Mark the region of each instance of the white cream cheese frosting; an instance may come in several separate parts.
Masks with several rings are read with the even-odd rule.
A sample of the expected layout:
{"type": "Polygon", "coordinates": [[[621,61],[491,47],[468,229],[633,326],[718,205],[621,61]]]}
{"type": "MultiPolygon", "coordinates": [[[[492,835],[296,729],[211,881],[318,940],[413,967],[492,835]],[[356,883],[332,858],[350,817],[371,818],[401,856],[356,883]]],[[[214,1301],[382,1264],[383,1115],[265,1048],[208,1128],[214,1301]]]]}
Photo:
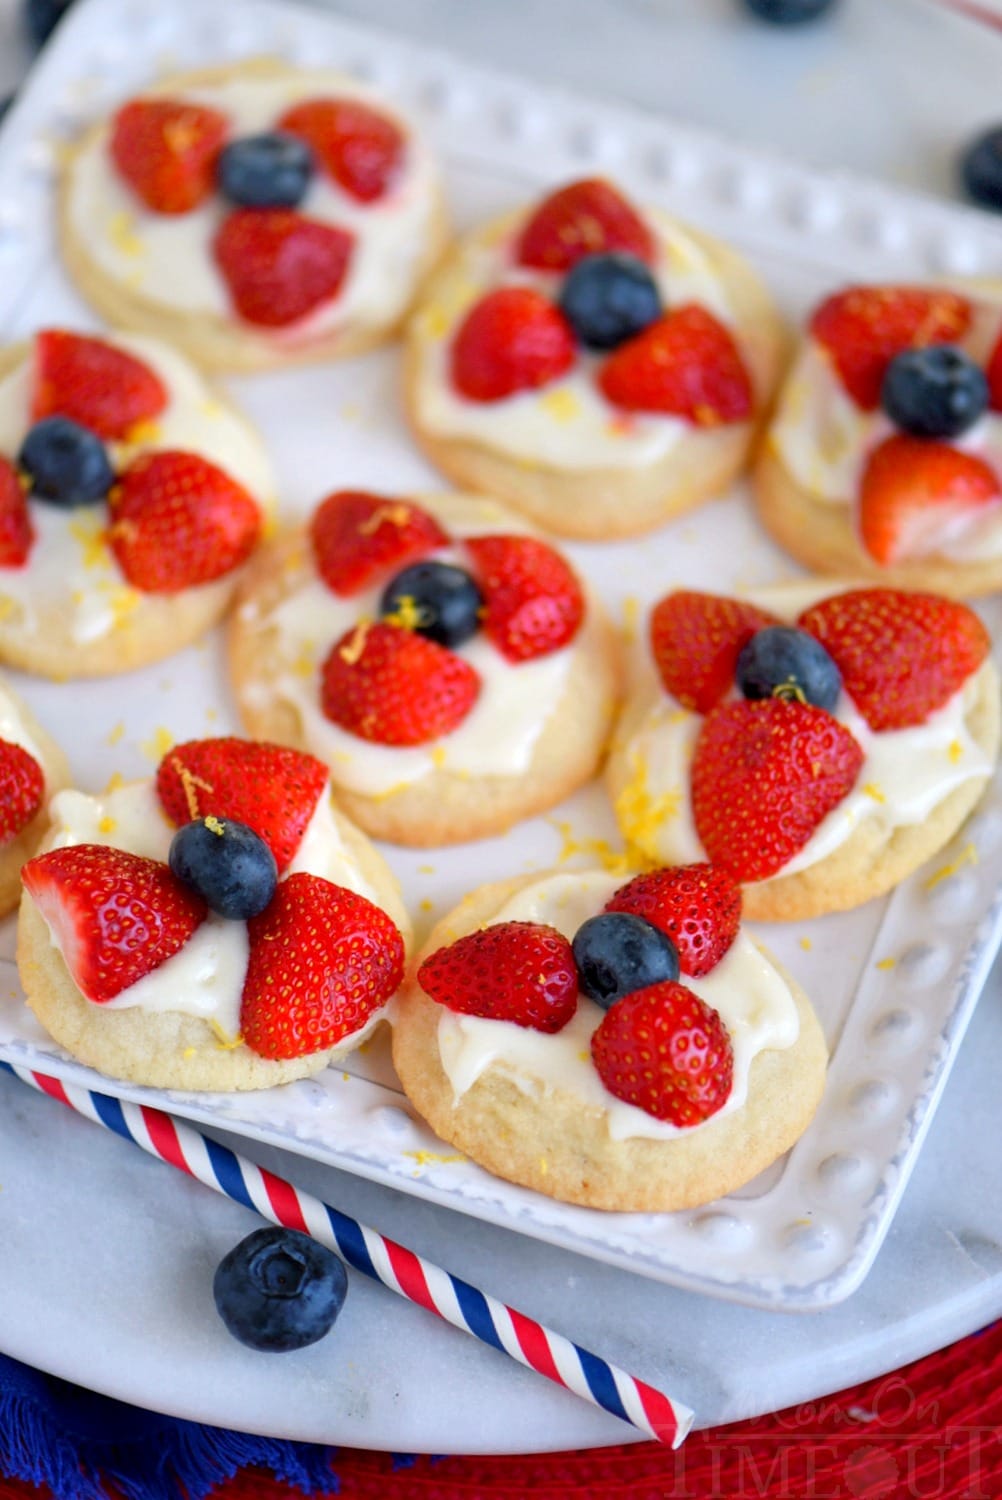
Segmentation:
{"type": "MultiPolygon", "coordinates": [[[[67,510],[59,506],[28,499],[35,536],[27,562],[22,567],[0,567],[0,609],[5,617],[16,614],[19,628],[27,633],[44,631],[46,617],[54,612],[69,617],[71,638],[82,645],[107,635],[145,596],[128,583],[104,538],[109,523],[106,507],[99,503],[67,510]]],[[[246,489],[266,517],[273,505],[274,482],[264,445],[247,422],[217,399],[203,377],[181,356],[159,341],[133,334],[102,335],[105,341],[140,360],[159,378],[167,394],[167,406],[153,421],[141,424],[135,442],[107,444],[113,465],[120,470],[141,453],[174,449],[195,453],[223,470],[246,489]]],[[[24,359],[0,379],[0,452],[13,460],[30,428],[34,351],[31,345],[24,359]]]]}
{"type": "Polygon", "coordinates": [[[19,704],[5,683],[0,679],[0,740],[18,746],[26,751],[41,765],[44,761],[41,752],[25,725],[19,704]]]}
{"type": "MultiPolygon", "coordinates": [[[[410,302],[436,213],[437,175],[429,152],[417,135],[372,91],[336,71],[290,69],[273,76],[243,72],[210,84],[179,88],[176,97],[220,111],[230,121],[231,137],[270,131],[289,108],[308,99],[327,97],[359,99],[394,121],[405,135],[405,157],[385,196],[371,202],[358,201],[318,167],[297,211],[306,217],[350,231],[355,241],[347,274],[337,295],[294,326],[274,329],[245,324],[276,342],[297,340],[350,322],[383,326],[397,321],[410,302]]],[[[68,215],[76,239],[102,271],[148,301],[183,312],[230,320],[234,315],[228,289],[212,255],[212,244],[221,222],[235,207],[217,194],[187,214],[163,216],[146,209],[115,169],[109,152],[110,122],[85,143],[74,160],[68,192],[68,215]]],[[[170,87],[152,92],[152,97],[175,97],[170,87]]]]}
{"type": "MultiPolygon", "coordinates": [[[[489,1066],[501,1066],[519,1088],[536,1093],[556,1088],[578,1096],[583,1108],[603,1111],[610,1137],[618,1141],[639,1136],[663,1141],[702,1127],[676,1127],[614,1097],[604,1086],[591,1060],[590,1039],[606,1012],[582,994],[574,1017],[560,1032],[550,1035],[514,1023],[464,1015],[440,1006],[437,1035],[441,1063],[458,1101],[489,1066]]],[[[785,979],[746,933],[740,931],[729,951],[708,975],[697,979],[682,974],[681,982],[720,1014],[730,1037],[734,1055],[733,1087],[726,1103],[711,1119],[734,1112],[746,1101],[750,1064],[762,1050],[789,1048],[800,1034],[796,1003],[785,979]]],[[[585,920],[599,913],[624,880],[604,872],[588,871],[547,876],[515,893],[487,925],[513,921],[535,922],[555,927],[570,941],[585,920]]]]}

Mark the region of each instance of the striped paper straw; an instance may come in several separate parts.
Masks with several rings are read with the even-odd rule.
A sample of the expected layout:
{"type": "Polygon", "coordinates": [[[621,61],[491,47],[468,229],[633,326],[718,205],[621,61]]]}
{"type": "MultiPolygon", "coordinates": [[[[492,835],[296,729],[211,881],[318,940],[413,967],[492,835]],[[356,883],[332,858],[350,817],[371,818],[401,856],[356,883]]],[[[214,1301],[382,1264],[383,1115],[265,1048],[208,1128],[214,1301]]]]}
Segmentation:
{"type": "Polygon", "coordinates": [[[158,1109],[129,1102],[69,1084],[45,1074],[0,1061],[0,1066],[37,1090],[63,1102],[88,1119],[103,1126],[274,1223],[309,1234],[340,1256],[346,1264],[619,1418],[666,1445],[678,1448],[691,1428],[694,1414],[689,1408],[434,1264],[158,1109]]]}

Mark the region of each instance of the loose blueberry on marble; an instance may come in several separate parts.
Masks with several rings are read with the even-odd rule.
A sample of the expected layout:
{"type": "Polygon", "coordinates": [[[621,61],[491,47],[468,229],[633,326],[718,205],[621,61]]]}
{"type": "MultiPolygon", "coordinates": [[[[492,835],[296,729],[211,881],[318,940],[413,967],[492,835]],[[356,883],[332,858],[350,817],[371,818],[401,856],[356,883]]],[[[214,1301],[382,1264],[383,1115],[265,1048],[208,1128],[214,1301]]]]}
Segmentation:
{"type": "Polygon", "coordinates": [[[314,167],[313,153],[307,143],[290,134],[276,131],[240,138],[229,143],[220,153],[216,170],[217,183],[222,194],[235,204],[246,207],[297,207],[306,193],[314,167]]]}
{"type": "Polygon", "coordinates": [[[37,499],[68,508],[91,504],[104,498],[114,483],[115,476],[101,440],[89,429],[62,416],[52,416],[41,419],[29,430],[17,458],[18,465],[29,479],[32,495],[37,499]]]}
{"type": "Polygon", "coordinates": [[[787,25],[804,23],[815,19],[831,8],[836,0],[743,0],[744,6],[760,19],[778,25],[787,25]]]}
{"type": "Polygon", "coordinates": [[[414,564],[401,571],[385,589],[380,601],[380,613],[383,618],[390,618],[441,645],[453,648],[470,639],[479,627],[484,605],[483,595],[472,576],[460,567],[432,560],[414,564]]]}
{"type": "Polygon", "coordinates": [[[1002,212],[1002,125],[997,125],[987,130],[976,138],[963,152],[960,159],[960,173],[964,188],[971,199],[981,207],[1002,212]]]}
{"type": "Polygon", "coordinates": [[[264,910],[271,900],[277,884],[277,865],[270,847],[256,832],[241,822],[208,817],[195,820],[181,827],[173,837],[168,856],[169,867],[177,878],[201,895],[211,910],[230,920],[247,920],[264,910]]]}
{"type": "Polygon", "coordinates": [[[572,946],[581,991],[606,1009],[624,996],[664,981],[678,981],[680,971],[677,950],[669,937],[645,919],[630,913],[602,913],[585,921],[574,936],[572,946]]]}
{"type": "Polygon", "coordinates": [[[964,352],[949,344],[905,350],[891,360],[882,383],[881,402],[885,412],[898,426],[914,436],[934,438],[954,438],[968,430],[987,409],[989,402],[988,382],[982,369],[964,352]]]}
{"type": "Polygon", "coordinates": [[[756,700],[774,697],[791,697],[831,712],[837,702],[841,686],[841,678],[836,664],[823,645],[806,632],[795,627],[777,625],[764,627],[755,633],[739,653],[736,669],[736,684],[746,699],[756,700]]]}
{"type": "Polygon", "coordinates": [[[611,350],[645,329],[661,315],[662,305],[657,285],[649,269],[636,257],[619,251],[583,257],[569,272],[562,289],[559,304],[582,344],[596,350],[611,350]]]}
{"type": "Polygon", "coordinates": [[[30,38],[36,46],[41,46],[49,37],[70,6],[73,0],[25,0],[24,9],[25,25],[30,38]]]}
{"type": "Polygon", "coordinates": [[[216,1307],[229,1332],[242,1343],[262,1352],[287,1352],[308,1346],[326,1335],[341,1312],[347,1291],[347,1274],[340,1260],[327,1248],[300,1232],[271,1226],[253,1232],[230,1251],[216,1269],[212,1288],[216,1307]]]}

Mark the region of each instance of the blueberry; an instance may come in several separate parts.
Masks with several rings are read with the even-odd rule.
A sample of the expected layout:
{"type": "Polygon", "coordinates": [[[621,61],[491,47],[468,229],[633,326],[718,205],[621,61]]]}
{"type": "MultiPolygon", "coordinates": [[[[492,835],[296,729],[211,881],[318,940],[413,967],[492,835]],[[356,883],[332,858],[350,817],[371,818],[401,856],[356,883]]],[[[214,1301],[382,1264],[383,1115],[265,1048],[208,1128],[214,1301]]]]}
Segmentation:
{"type": "Polygon", "coordinates": [[[29,431],[18,454],[17,463],[30,480],[32,495],[37,499],[69,508],[93,503],[104,498],[113,485],[115,477],[102,441],[89,429],[62,416],[51,416],[38,421],[29,431]]]}
{"type": "Polygon", "coordinates": [[[41,46],[49,37],[71,4],[73,0],[25,0],[24,9],[25,24],[30,37],[36,46],[41,46]]]}
{"type": "Polygon", "coordinates": [[[933,438],[954,438],[966,431],[987,409],[989,401],[988,382],[982,369],[962,351],[949,345],[934,345],[923,348],[908,349],[894,357],[887,368],[881,388],[881,403],[887,415],[899,426],[912,435],[933,438]]]}
{"type": "Polygon", "coordinates": [[[823,645],[803,630],[785,626],[766,626],[755,633],[739,653],[736,669],[737,685],[746,699],[763,699],[775,696],[795,698],[829,711],[834,708],[840,692],[841,678],[837,666],[823,645]]]}
{"type": "Polygon", "coordinates": [[[583,922],[573,939],[572,948],[582,992],[606,1009],[625,995],[660,982],[677,980],[680,972],[677,950],[668,936],[645,919],[631,913],[601,913],[583,922]]]}
{"type": "Polygon", "coordinates": [[[231,920],[246,920],[264,910],[274,895],[277,882],[276,860],[268,844],[248,826],[240,822],[207,817],[183,825],[172,838],[168,858],[169,866],[176,877],[203,897],[210,909],[231,920]]]}
{"type": "Polygon", "coordinates": [[[217,184],[222,194],[235,204],[246,207],[297,207],[305,195],[314,168],[314,158],[309,145],[294,135],[275,131],[236,139],[227,145],[220,154],[216,168],[217,184]]]}
{"type": "Polygon", "coordinates": [[[401,571],[385,589],[380,602],[380,613],[383,618],[393,617],[408,628],[444,646],[454,647],[471,638],[478,629],[484,604],[482,593],[472,576],[462,568],[433,560],[414,564],[401,571]]]}
{"type": "Polygon", "coordinates": [[[662,307],[659,291],[651,273],[641,260],[627,253],[613,252],[586,256],[578,261],[566,277],[559,304],[581,343],[587,347],[599,350],[613,349],[651,324],[661,315],[662,307]]]}
{"type": "Polygon", "coordinates": [[[960,173],[964,188],[972,200],[982,207],[1002,212],[1002,125],[996,125],[978,136],[963,152],[960,159],[960,173]]]}
{"type": "Polygon", "coordinates": [[[745,7],[759,18],[776,25],[798,24],[816,19],[830,8],[835,0],[744,0],[745,7]]]}
{"type": "Polygon", "coordinates": [[[232,1249],[217,1266],[212,1286],[216,1307],[229,1332],[242,1343],[265,1352],[285,1352],[302,1348],[322,1338],[331,1329],[343,1306],[347,1290],[347,1274],[341,1262],[330,1250],[299,1231],[270,1226],[253,1232],[232,1249]]]}

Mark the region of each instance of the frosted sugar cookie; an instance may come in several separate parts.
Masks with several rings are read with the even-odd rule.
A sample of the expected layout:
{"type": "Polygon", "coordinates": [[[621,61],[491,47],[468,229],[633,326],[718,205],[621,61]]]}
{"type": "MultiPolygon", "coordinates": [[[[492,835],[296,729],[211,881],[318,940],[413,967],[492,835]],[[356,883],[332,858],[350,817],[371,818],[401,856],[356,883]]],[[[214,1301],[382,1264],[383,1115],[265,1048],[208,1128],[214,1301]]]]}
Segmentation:
{"type": "Polygon", "coordinates": [[[99,338],[48,328],[0,354],[0,661],[57,679],[123,672],[170,655],[205,633],[226,611],[242,566],[258,542],[271,505],[273,484],[267,455],[255,432],[176,351],[143,336],[115,333],[99,338]]]}
{"type": "Polygon", "coordinates": [[[828,297],[813,313],[757,463],[755,479],[759,513],[768,530],[783,547],[814,571],[939,592],[952,597],[975,597],[1002,589],[1002,288],[985,283],[974,287],[854,286],[828,297]]]}
{"type": "Polygon", "coordinates": [[[20,872],[24,861],[34,854],[47,826],[47,807],[49,799],[69,782],[69,769],[62,751],[4,680],[0,677],[0,917],[16,908],[21,892],[20,872]]]}
{"type": "Polygon", "coordinates": [[[167,752],[153,780],[119,785],[96,797],[68,789],[54,797],[44,852],[26,864],[18,933],[18,965],[29,1004],[46,1030],[76,1058],[112,1076],[159,1087],[222,1090],[261,1088],[311,1074],[358,1045],[378,1024],[402,977],[408,920],[391,873],[365,838],[332,806],[327,771],[316,759],[285,748],[224,738],[189,742],[167,752]]]}
{"type": "Polygon", "coordinates": [[[832,591],[813,579],[739,600],[681,590],[665,596],[652,610],[646,664],[617,729],[607,780],[624,836],[654,862],[711,858],[744,885],[745,911],[754,918],[794,919],[850,908],[887,891],[926,861],[952,837],[981,797],[998,757],[999,685],[984,625],[967,606],[932,595],[873,587],[832,591]]]}
{"type": "Polygon", "coordinates": [[[68,270],[88,298],[111,322],[176,342],[201,364],[217,369],[250,370],[358,353],[392,336],[444,240],[445,218],[437,171],[422,137],[387,102],[341,74],[258,59],[167,78],[127,100],[110,119],[93,128],[68,157],[61,193],[61,243],[68,270]]]}
{"type": "Polygon", "coordinates": [[[735,251],[653,209],[637,209],[611,183],[593,178],[566,186],[523,210],[463,236],[436,272],[409,324],[405,376],[407,408],[414,433],[431,460],[456,483],[498,496],[560,536],[607,538],[640,534],[724,489],[744,465],[756,429],[779,374],[783,338],[772,303],[754,272],[735,251]]]}
{"type": "Polygon", "coordinates": [[[740,926],[740,892],[725,872],[702,865],[657,870],[629,881],[597,871],[535,875],[478,889],[434,929],[396,1010],[393,1028],[394,1063],[408,1096],[437,1132],[491,1172],[564,1201],[619,1210],[675,1210],[706,1202],[747,1182],[793,1144],[812,1118],[825,1082],[826,1049],[819,1022],[802,991],[740,926]]]}
{"type": "Polygon", "coordinates": [[[407,499],[340,490],[322,501],[307,528],[266,547],[248,575],[230,626],[232,676],[244,725],[252,735],[302,747],[327,762],[338,802],[359,825],[377,837],[419,846],[459,842],[502,831],[520,819],[552,806],[594,774],[605,745],[616,693],[616,646],[609,623],[562,556],[491,499],[466,495],[423,495],[407,499]]]}

